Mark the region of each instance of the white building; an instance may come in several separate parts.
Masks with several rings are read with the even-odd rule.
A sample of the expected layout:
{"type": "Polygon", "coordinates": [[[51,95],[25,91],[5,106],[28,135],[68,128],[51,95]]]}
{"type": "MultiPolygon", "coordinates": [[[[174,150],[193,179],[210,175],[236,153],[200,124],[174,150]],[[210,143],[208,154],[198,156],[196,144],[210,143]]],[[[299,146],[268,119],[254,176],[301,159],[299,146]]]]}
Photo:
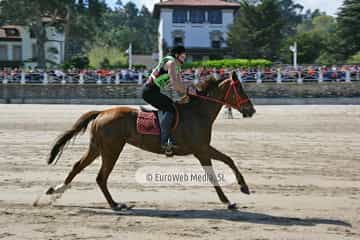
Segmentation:
{"type": "Polygon", "coordinates": [[[178,45],[183,45],[187,50],[188,60],[192,61],[214,59],[223,58],[227,56],[231,56],[231,52],[226,43],[229,27],[234,21],[235,12],[239,9],[240,5],[236,3],[219,0],[170,0],[166,1],[161,1],[154,6],[154,16],[159,18],[159,57],[166,55],[165,49],[178,45]]]}
{"type": "MultiPolygon", "coordinates": [[[[29,66],[36,67],[36,49],[37,47],[36,40],[31,32],[28,27],[18,26],[4,26],[0,28],[0,67],[10,67],[29,66]]],[[[45,53],[47,64],[59,64],[63,63],[64,59],[64,34],[60,32],[54,27],[47,27],[46,29],[48,41],[45,44],[45,53]]]]}

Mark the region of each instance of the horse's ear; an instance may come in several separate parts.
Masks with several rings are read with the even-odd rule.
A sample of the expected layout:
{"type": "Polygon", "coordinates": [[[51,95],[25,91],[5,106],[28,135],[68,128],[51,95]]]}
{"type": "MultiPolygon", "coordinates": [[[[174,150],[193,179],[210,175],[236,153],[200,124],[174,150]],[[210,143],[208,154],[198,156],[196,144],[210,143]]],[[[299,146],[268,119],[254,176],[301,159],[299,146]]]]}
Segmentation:
{"type": "Polygon", "coordinates": [[[239,81],[236,71],[232,71],[232,80],[235,81],[239,81]]]}

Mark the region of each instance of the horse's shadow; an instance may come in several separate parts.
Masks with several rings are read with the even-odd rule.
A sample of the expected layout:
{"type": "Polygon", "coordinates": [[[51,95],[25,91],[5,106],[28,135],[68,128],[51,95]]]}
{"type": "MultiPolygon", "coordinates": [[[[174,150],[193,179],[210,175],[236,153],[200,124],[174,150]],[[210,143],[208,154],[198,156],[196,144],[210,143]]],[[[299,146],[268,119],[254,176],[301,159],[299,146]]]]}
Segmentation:
{"type": "MultiPolygon", "coordinates": [[[[159,218],[190,219],[224,220],[249,223],[288,226],[314,226],[319,224],[343,226],[346,227],[353,227],[350,223],[341,220],[321,218],[301,218],[277,216],[268,214],[237,210],[213,209],[215,210],[172,210],[150,209],[144,209],[138,208],[126,211],[114,211],[108,208],[94,207],[88,207],[72,206],[80,208],[79,213],[88,213],[96,215],[107,215],[130,216],[153,217],[159,218]]],[[[65,208],[70,206],[61,206],[65,208]]]]}

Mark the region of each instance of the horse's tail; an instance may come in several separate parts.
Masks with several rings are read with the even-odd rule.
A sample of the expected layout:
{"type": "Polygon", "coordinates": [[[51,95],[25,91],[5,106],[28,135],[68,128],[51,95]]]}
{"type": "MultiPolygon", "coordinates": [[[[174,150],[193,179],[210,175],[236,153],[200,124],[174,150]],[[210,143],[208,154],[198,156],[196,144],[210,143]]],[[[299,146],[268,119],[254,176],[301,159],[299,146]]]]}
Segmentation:
{"type": "Polygon", "coordinates": [[[58,137],[58,139],[52,148],[49,158],[48,157],[47,162],[49,165],[54,162],[55,159],[58,155],[58,159],[59,159],[62,153],[67,142],[71,140],[74,137],[81,133],[83,134],[86,130],[89,123],[97,117],[101,112],[102,111],[90,111],[81,116],[73,126],[70,130],[67,131],[58,137]]]}

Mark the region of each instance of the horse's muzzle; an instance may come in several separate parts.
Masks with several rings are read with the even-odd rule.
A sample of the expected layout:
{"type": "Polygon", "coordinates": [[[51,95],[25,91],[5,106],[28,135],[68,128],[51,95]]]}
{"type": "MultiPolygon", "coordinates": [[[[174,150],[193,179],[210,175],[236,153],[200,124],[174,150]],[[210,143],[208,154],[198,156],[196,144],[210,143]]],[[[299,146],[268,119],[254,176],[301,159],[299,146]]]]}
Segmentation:
{"type": "Polygon", "coordinates": [[[242,113],[242,114],[244,118],[251,118],[256,112],[256,110],[251,110],[253,111],[247,111],[242,113]]]}

